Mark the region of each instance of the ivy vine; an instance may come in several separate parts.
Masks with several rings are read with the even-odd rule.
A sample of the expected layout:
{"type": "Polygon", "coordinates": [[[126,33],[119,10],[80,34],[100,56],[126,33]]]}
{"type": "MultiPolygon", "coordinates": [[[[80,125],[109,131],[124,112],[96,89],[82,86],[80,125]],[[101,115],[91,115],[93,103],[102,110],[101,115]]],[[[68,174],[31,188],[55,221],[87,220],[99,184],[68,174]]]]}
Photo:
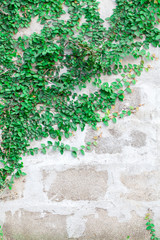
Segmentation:
{"type": "Polygon", "coordinates": [[[0,188],[11,187],[14,178],[26,174],[21,171],[23,167],[22,156],[26,154],[33,155],[38,152],[38,148],[29,148],[31,141],[51,137],[52,141],[48,141],[48,145],[42,143],[40,151],[45,154],[47,149],[51,147],[55,150],[59,150],[62,155],[65,150],[71,151],[72,155],[76,158],[78,151],[84,155],[86,149],[90,149],[90,142],[78,149],[62,143],[62,138],[68,138],[72,135],[72,131],[77,131],[77,124],[83,131],[87,123],[95,130],[98,122],[103,122],[107,127],[110,120],[115,123],[118,117],[123,117],[132,113],[134,109],[125,109],[120,112],[111,114],[110,110],[117,100],[122,102],[126,92],[131,93],[131,85],[136,83],[136,76],[140,76],[144,68],[144,58],[153,59],[148,50],[151,43],[154,47],[160,46],[160,30],[156,27],[160,21],[160,6],[159,1],[139,0],[116,0],[117,5],[113,12],[112,16],[104,20],[100,18],[99,3],[95,0],[28,0],[2,0],[0,4],[0,119],[1,135],[0,158],[1,165],[0,172],[0,188]],[[32,19],[37,16],[43,27],[40,34],[35,33],[15,39],[15,35],[20,28],[28,28],[32,19]],[[122,65],[122,61],[128,55],[140,60],[139,64],[122,65]],[[95,86],[95,92],[88,95],[80,92],[88,82],[95,86]],[[115,76],[115,80],[110,84],[101,80],[102,74],[115,76]],[[68,20],[62,20],[65,13],[64,6],[69,16],[68,20]],[[106,20],[110,26],[107,30],[104,25],[106,20]],[[121,78],[116,78],[119,73],[121,78]],[[84,16],[85,22],[81,21],[84,16]]]}

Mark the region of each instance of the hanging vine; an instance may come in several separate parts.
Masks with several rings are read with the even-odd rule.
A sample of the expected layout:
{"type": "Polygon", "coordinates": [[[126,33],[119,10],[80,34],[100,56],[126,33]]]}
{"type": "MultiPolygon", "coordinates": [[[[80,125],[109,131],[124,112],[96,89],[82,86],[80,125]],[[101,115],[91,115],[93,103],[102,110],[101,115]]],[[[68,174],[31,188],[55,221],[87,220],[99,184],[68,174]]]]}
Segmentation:
{"type": "Polygon", "coordinates": [[[29,154],[33,155],[38,152],[38,148],[29,148],[31,141],[51,137],[52,141],[48,141],[48,145],[42,143],[40,151],[44,154],[49,147],[60,151],[62,155],[65,149],[71,152],[75,158],[78,152],[84,155],[86,148],[90,149],[90,143],[78,149],[62,143],[62,138],[69,138],[79,125],[82,131],[87,123],[95,130],[98,122],[103,122],[107,127],[109,120],[116,122],[117,117],[123,117],[132,113],[133,109],[124,110],[120,113],[110,114],[109,109],[119,101],[123,101],[125,92],[132,93],[131,85],[136,83],[136,75],[140,76],[144,68],[144,58],[153,59],[148,50],[151,43],[154,47],[160,46],[160,31],[157,27],[160,17],[160,7],[159,2],[139,0],[132,1],[116,0],[117,5],[113,12],[112,16],[104,20],[100,19],[99,4],[96,0],[20,0],[2,0],[0,5],[0,125],[2,133],[1,137],[0,158],[1,165],[0,172],[0,188],[11,187],[14,178],[26,174],[22,172],[23,166],[22,155],[29,154]],[[29,27],[32,19],[37,16],[43,27],[40,34],[35,33],[15,39],[15,35],[20,29],[29,27]],[[122,65],[122,61],[128,55],[140,60],[139,64],[122,65]],[[79,92],[86,87],[88,82],[93,84],[96,88],[95,92],[88,95],[79,92]],[[111,84],[107,84],[107,75],[115,74],[115,80],[111,84]],[[68,12],[69,20],[62,20],[65,14],[64,5],[68,12]],[[111,25],[107,30],[104,26],[105,20],[111,25]],[[101,74],[106,74],[106,82],[101,80],[101,74]],[[116,78],[116,74],[121,74],[121,78],[116,78]],[[84,16],[85,22],[81,21],[84,16]],[[66,69],[65,73],[61,72],[66,69]]]}

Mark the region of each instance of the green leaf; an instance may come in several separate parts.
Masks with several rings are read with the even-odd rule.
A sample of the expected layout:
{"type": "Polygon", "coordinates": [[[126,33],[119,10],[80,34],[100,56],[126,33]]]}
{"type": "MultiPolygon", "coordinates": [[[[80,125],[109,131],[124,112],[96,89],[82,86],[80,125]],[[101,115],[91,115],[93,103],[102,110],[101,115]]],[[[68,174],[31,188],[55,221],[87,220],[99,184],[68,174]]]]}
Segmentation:
{"type": "Polygon", "coordinates": [[[115,123],[117,122],[116,118],[112,118],[112,122],[115,123]]]}
{"type": "Polygon", "coordinates": [[[131,115],[131,111],[127,111],[127,115],[130,116],[131,115]]]}
{"type": "Polygon", "coordinates": [[[129,94],[130,93],[133,91],[129,88],[126,88],[126,90],[129,94]]]}
{"type": "Polygon", "coordinates": [[[52,146],[53,143],[50,141],[47,142],[49,146],[52,146]]]}
{"type": "Polygon", "coordinates": [[[123,115],[122,113],[118,115],[122,118],[124,117],[124,114],[123,115]]]}
{"type": "Polygon", "coordinates": [[[66,150],[70,150],[70,146],[67,144],[66,143],[65,148],[66,150]]]}
{"type": "Polygon", "coordinates": [[[65,133],[65,138],[69,139],[67,138],[69,138],[69,133],[65,133]]]}
{"type": "Polygon", "coordinates": [[[112,15],[107,20],[111,26],[107,29],[103,26],[104,22],[99,13],[99,6],[97,1],[87,0],[65,1],[69,18],[66,22],[62,19],[65,13],[62,0],[46,0],[42,1],[36,0],[15,0],[7,1],[1,1],[0,48],[0,126],[2,134],[0,157],[3,166],[0,170],[0,192],[5,186],[11,188],[13,182],[7,180],[14,176],[18,178],[22,175],[23,164],[22,159],[23,155],[33,155],[39,152],[38,148],[29,148],[33,140],[40,141],[47,137],[47,144],[41,144],[40,152],[46,155],[46,150],[52,146],[53,150],[58,150],[62,155],[64,151],[70,151],[75,158],[78,151],[83,154],[85,149],[90,150],[91,143],[96,146],[97,142],[88,142],[85,146],[81,146],[79,150],[75,148],[61,142],[63,137],[68,138],[79,128],[83,131],[88,124],[92,129],[97,130],[97,123],[102,121],[107,127],[110,120],[116,123],[116,117],[130,116],[131,111],[123,111],[119,113],[113,113],[112,106],[116,106],[118,100],[122,102],[124,98],[124,91],[131,93],[130,85],[136,83],[136,76],[140,76],[143,70],[148,71],[149,67],[145,67],[144,60],[150,60],[154,58],[147,50],[152,45],[159,48],[160,33],[158,25],[160,17],[159,5],[160,0],[145,0],[125,1],[118,0],[112,15]],[[42,28],[40,33],[35,33],[15,39],[14,37],[20,28],[28,28],[32,18],[37,16],[42,28]],[[102,81],[101,77],[105,75],[120,74],[119,78],[110,83],[107,79],[102,81]],[[93,90],[85,93],[77,91],[87,87],[92,83],[93,90]],[[132,56],[125,66],[124,62],[127,56],[132,56]],[[134,64],[133,56],[141,64],[134,64]],[[57,142],[48,141],[50,137],[57,142]],[[85,22],[80,22],[84,16],[85,22]],[[18,14],[22,11],[22,16],[18,14]]]}
{"type": "Polygon", "coordinates": [[[110,126],[109,125],[108,121],[103,121],[103,122],[106,126],[110,126]]]}
{"type": "Polygon", "coordinates": [[[137,27],[136,26],[132,26],[131,29],[133,30],[137,30],[137,27]]]}
{"type": "Polygon", "coordinates": [[[82,147],[80,148],[85,149],[85,146],[83,145],[80,146],[82,147]]]}
{"type": "Polygon", "coordinates": [[[57,150],[57,146],[54,145],[52,148],[55,152],[57,150]]]}
{"type": "Polygon", "coordinates": [[[150,224],[151,228],[152,227],[156,226],[154,224],[150,224]]]}
{"type": "Polygon", "coordinates": [[[113,113],[112,115],[116,117],[118,116],[118,113],[113,113]]]}
{"type": "Polygon", "coordinates": [[[46,150],[47,149],[43,148],[41,149],[41,153],[46,154],[46,150]]]}
{"type": "Polygon", "coordinates": [[[82,155],[85,155],[85,153],[83,149],[80,150],[80,151],[82,155]]]}
{"type": "Polygon", "coordinates": [[[97,146],[97,142],[95,140],[93,143],[94,146],[97,146]]]}
{"type": "Polygon", "coordinates": [[[160,34],[158,35],[157,35],[155,39],[158,40],[160,40],[160,34]]]}
{"type": "Polygon", "coordinates": [[[75,153],[76,152],[79,150],[75,147],[72,147],[72,149],[75,153]]]}
{"type": "Polygon", "coordinates": [[[136,84],[136,80],[132,80],[132,84],[136,84]]]}
{"type": "Polygon", "coordinates": [[[150,230],[152,228],[149,226],[145,229],[150,230]]]}
{"type": "Polygon", "coordinates": [[[76,158],[77,156],[77,152],[76,151],[72,151],[72,156],[76,158]]]}

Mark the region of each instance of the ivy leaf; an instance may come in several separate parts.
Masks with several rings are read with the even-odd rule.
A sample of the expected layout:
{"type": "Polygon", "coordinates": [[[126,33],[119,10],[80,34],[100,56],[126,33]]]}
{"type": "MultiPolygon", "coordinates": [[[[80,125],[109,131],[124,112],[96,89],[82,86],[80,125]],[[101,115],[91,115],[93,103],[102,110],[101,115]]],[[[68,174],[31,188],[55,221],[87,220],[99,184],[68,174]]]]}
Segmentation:
{"type": "Polygon", "coordinates": [[[85,153],[83,149],[80,150],[80,151],[82,155],[85,155],[85,153]]]}
{"type": "Polygon", "coordinates": [[[131,115],[131,111],[128,111],[127,114],[129,117],[131,115]]]}
{"type": "Polygon", "coordinates": [[[151,226],[149,226],[145,229],[150,230],[151,228],[151,226]]]}
{"type": "Polygon", "coordinates": [[[77,148],[73,147],[72,146],[72,150],[75,152],[79,151],[78,150],[77,148]]]}
{"type": "Polygon", "coordinates": [[[46,144],[42,144],[40,149],[43,154],[52,146],[53,150],[58,150],[62,155],[67,149],[76,158],[78,150],[83,156],[85,149],[90,151],[92,143],[96,147],[97,142],[87,142],[85,146],[81,145],[80,150],[62,142],[63,135],[66,139],[74,134],[79,126],[82,132],[87,124],[93,129],[97,131],[97,123],[102,121],[107,127],[110,120],[116,123],[118,117],[130,116],[131,111],[123,111],[119,113],[111,113],[118,100],[122,102],[124,98],[124,92],[132,93],[130,85],[136,83],[136,76],[140,76],[143,70],[150,70],[144,66],[144,59],[150,60],[154,58],[146,50],[152,45],[159,48],[160,32],[156,27],[160,18],[158,0],[124,1],[118,1],[111,17],[106,18],[110,25],[109,29],[104,28],[104,20],[100,17],[98,2],[90,0],[65,1],[68,10],[69,18],[66,22],[62,19],[65,13],[62,0],[52,1],[46,0],[44,5],[39,0],[29,1],[24,0],[20,1],[14,0],[9,4],[4,0],[1,7],[0,42],[0,63],[0,123],[2,135],[0,158],[4,166],[0,170],[0,190],[7,186],[11,188],[13,181],[13,176],[18,177],[22,176],[22,156],[26,154],[33,155],[38,152],[39,148],[27,149],[33,140],[39,141],[49,137],[56,140],[54,144],[50,140],[46,144]],[[31,20],[34,16],[38,16],[38,21],[43,28],[39,34],[35,32],[29,36],[24,36],[17,39],[13,38],[20,28],[28,28],[31,20]],[[110,83],[101,78],[103,74],[112,75],[121,75],[116,80],[110,83]],[[134,64],[132,60],[126,66],[123,61],[129,55],[140,60],[140,64],[134,64]],[[96,89],[91,93],[76,92],[78,88],[82,90],[88,87],[89,82],[96,89]],[[83,16],[86,20],[83,24],[79,23],[83,16]],[[22,17],[18,13],[22,11],[22,17]]]}
{"type": "Polygon", "coordinates": [[[160,40],[160,34],[158,35],[157,35],[155,39],[158,40],[160,40]]]}
{"type": "Polygon", "coordinates": [[[77,156],[77,152],[76,151],[72,151],[72,156],[76,158],[77,156]]]}
{"type": "Polygon", "coordinates": [[[132,30],[137,30],[137,27],[136,26],[132,26],[131,29],[132,30]]]}
{"type": "Polygon", "coordinates": [[[57,150],[57,146],[54,145],[52,148],[55,152],[57,150]]]}
{"type": "Polygon", "coordinates": [[[123,115],[122,113],[118,115],[122,118],[124,117],[124,114],[123,115]]]}
{"type": "Polygon", "coordinates": [[[80,148],[85,149],[85,146],[83,145],[80,146],[82,147],[80,148]]]}
{"type": "Polygon", "coordinates": [[[65,149],[68,150],[70,150],[70,146],[69,145],[65,145],[65,149]]]}
{"type": "Polygon", "coordinates": [[[115,123],[117,122],[116,118],[112,118],[112,122],[115,123]]]}
{"type": "Polygon", "coordinates": [[[49,146],[52,146],[52,142],[50,141],[47,142],[49,146]]]}
{"type": "Polygon", "coordinates": [[[41,153],[46,154],[46,150],[47,149],[43,148],[41,149],[41,153]]]}
{"type": "Polygon", "coordinates": [[[126,90],[129,94],[130,93],[133,91],[129,88],[126,88],[126,90]]]}
{"type": "Polygon", "coordinates": [[[112,115],[116,117],[118,116],[118,113],[113,113],[112,115]]]}

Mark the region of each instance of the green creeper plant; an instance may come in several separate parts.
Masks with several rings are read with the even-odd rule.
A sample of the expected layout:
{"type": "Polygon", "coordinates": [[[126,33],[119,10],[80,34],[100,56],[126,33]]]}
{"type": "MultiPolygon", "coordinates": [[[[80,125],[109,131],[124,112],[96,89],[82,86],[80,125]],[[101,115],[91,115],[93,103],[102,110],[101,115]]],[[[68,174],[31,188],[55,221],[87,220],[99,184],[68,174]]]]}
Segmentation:
{"type": "Polygon", "coordinates": [[[156,237],[155,225],[152,223],[152,219],[150,219],[150,215],[148,214],[147,214],[145,219],[147,220],[146,226],[147,226],[146,230],[150,231],[151,238],[149,239],[154,240],[160,240],[160,238],[156,237]]]}
{"type": "MultiPolygon", "coordinates": [[[[150,213],[146,214],[145,220],[147,220],[146,225],[146,227],[147,225],[146,230],[150,231],[151,238],[149,239],[154,240],[160,240],[160,238],[157,237],[156,234],[155,226],[152,221],[152,219],[150,219],[150,214],[148,214],[150,213]]],[[[130,236],[127,236],[126,240],[131,238],[130,237],[130,236]]]]}
{"type": "Polygon", "coordinates": [[[0,228],[0,240],[3,240],[3,231],[1,225],[0,228]]]}
{"type": "Polygon", "coordinates": [[[134,109],[124,109],[119,113],[110,111],[117,101],[123,101],[125,94],[132,93],[132,87],[136,82],[136,77],[141,75],[144,68],[144,60],[156,58],[148,52],[150,43],[155,47],[160,47],[160,30],[156,27],[160,18],[160,7],[159,2],[138,0],[133,1],[117,0],[112,16],[105,20],[101,19],[99,11],[99,3],[95,0],[20,0],[2,0],[0,4],[0,127],[2,132],[1,136],[0,157],[0,189],[7,187],[11,188],[14,178],[26,174],[22,172],[23,165],[22,156],[26,154],[33,155],[40,151],[45,155],[48,148],[60,151],[61,155],[65,151],[70,151],[73,157],[77,157],[77,153],[84,155],[85,150],[90,150],[91,145],[97,145],[96,141],[90,144],[76,148],[63,143],[64,138],[69,138],[78,127],[83,131],[87,123],[95,130],[99,121],[108,127],[109,121],[116,123],[117,119],[134,113],[134,109]],[[30,26],[31,21],[35,16],[43,27],[40,34],[34,33],[29,36],[14,38],[20,28],[26,28],[30,26]],[[41,144],[41,148],[29,148],[32,140],[41,140],[48,137],[53,139],[46,144],[41,144]],[[139,60],[139,64],[121,64],[127,55],[139,60]],[[82,94],[81,90],[87,88],[87,84],[95,85],[95,92],[88,94],[82,94]],[[107,76],[114,74],[115,79],[110,85],[107,81],[107,76]],[[69,17],[66,21],[62,19],[67,10],[69,17]],[[110,25],[107,30],[103,25],[106,20],[110,25]],[[106,82],[101,80],[101,74],[106,75],[106,82]],[[82,17],[86,20],[81,22],[82,17]]]}

